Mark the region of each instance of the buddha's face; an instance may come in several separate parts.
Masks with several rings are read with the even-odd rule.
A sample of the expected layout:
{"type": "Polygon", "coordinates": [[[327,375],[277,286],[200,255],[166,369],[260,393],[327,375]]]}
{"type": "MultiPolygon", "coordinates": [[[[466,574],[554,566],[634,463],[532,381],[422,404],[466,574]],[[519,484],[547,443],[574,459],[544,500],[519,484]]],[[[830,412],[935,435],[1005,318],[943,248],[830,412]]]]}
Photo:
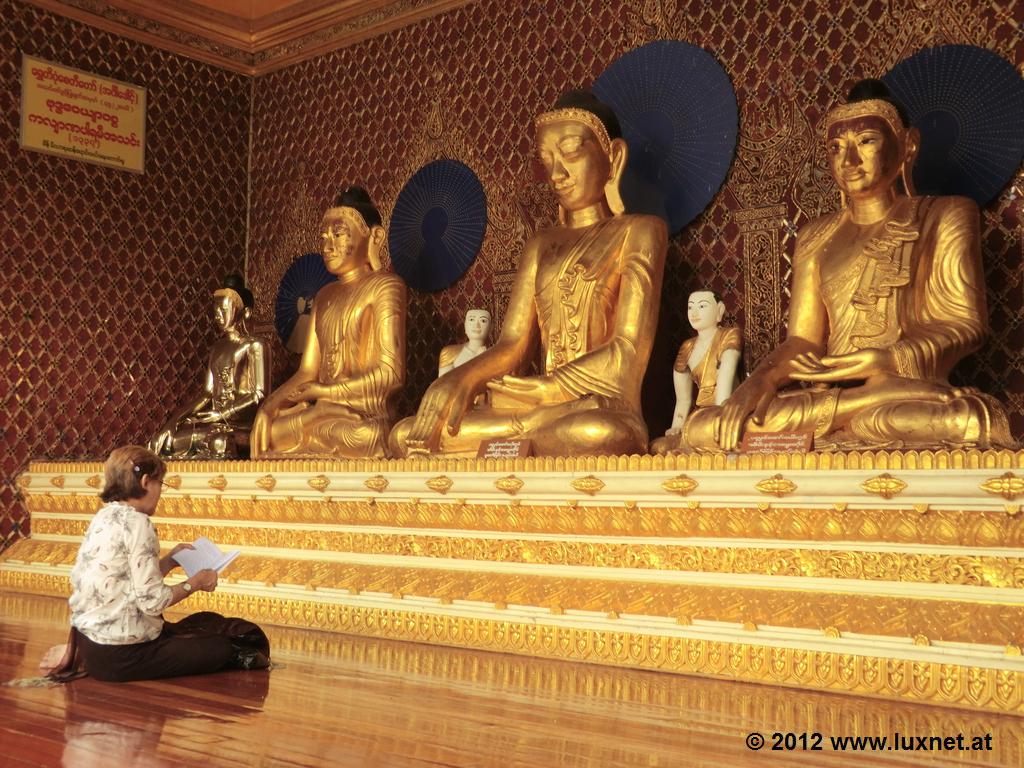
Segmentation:
{"type": "Polygon", "coordinates": [[[325,215],[322,224],[322,254],[327,271],[337,275],[348,271],[367,261],[368,237],[362,233],[353,218],[360,214],[349,208],[329,208],[325,215]]]}
{"type": "Polygon", "coordinates": [[[689,323],[697,331],[713,329],[718,326],[724,316],[725,306],[720,302],[716,301],[714,293],[710,291],[694,291],[689,297],[687,310],[689,323]]]}
{"type": "Polygon", "coordinates": [[[476,341],[485,341],[488,334],[491,321],[490,313],[486,310],[478,309],[474,309],[468,311],[465,317],[465,323],[464,328],[468,339],[476,341]]]}
{"type": "Polygon", "coordinates": [[[867,116],[835,123],[829,130],[827,146],[832,172],[838,186],[849,196],[854,198],[883,191],[894,186],[900,173],[901,161],[898,139],[885,121],[877,117],[867,116]]]}
{"type": "Polygon", "coordinates": [[[234,300],[229,296],[214,296],[214,316],[218,329],[225,331],[231,329],[235,325],[240,309],[234,300]]]}
{"type": "Polygon", "coordinates": [[[564,120],[543,125],[538,129],[537,140],[538,153],[547,175],[549,183],[554,190],[562,207],[569,211],[578,211],[605,201],[604,188],[610,177],[611,161],[590,129],[584,124],[571,120],[564,120]]]}

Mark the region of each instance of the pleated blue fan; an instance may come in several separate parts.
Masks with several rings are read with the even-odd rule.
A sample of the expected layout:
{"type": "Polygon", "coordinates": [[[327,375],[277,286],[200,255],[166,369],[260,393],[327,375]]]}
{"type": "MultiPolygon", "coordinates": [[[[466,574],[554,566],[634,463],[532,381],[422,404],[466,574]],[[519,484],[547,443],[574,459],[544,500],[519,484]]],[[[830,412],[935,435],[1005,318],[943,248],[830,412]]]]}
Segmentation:
{"type": "Polygon", "coordinates": [[[310,253],[297,258],[284,274],[279,285],[275,301],[275,326],[282,343],[293,351],[299,351],[288,344],[296,325],[301,315],[308,314],[311,309],[313,300],[320,289],[337,278],[325,268],[321,253],[310,253]]]}
{"type": "Polygon", "coordinates": [[[1024,81],[1011,63],[991,51],[971,45],[943,45],[924,50],[900,62],[882,78],[894,95],[907,108],[911,123],[921,130],[921,145],[913,176],[919,194],[960,195],[972,197],[981,207],[991,201],[1014,176],[1024,155],[1024,81]]]}
{"type": "Polygon", "coordinates": [[[436,291],[447,287],[464,274],[475,259],[483,242],[487,221],[486,199],[482,185],[472,170],[462,163],[451,160],[436,160],[420,168],[403,187],[395,204],[389,227],[389,252],[393,267],[409,286],[420,291],[436,291]]]}
{"type": "Polygon", "coordinates": [[[714,197],[727,176],[735,150],[738,131],[738,107],[730,79],[714,57],[703,49],[683,42],[662,40],[650,43],[618,57],[600,76],[592,87],[596,96],[616,110],[629,150],[629,159],[622,185],[622,196],[628,212],[661,215],[667,222],[670,233],[675,234],[698,216],[714,197]]]}

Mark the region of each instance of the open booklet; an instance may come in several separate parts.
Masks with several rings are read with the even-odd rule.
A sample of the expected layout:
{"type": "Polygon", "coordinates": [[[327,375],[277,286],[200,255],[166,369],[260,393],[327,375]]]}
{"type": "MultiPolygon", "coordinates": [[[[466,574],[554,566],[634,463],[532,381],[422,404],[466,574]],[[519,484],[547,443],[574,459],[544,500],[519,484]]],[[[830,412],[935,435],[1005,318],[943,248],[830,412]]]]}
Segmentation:
{"type": "Polygon", "coordinates": [[[223,552],[211,541],[205,537],[201,537],[193,542],[194,549],[184,549],[173,555],[173,559],[184,568],[188,577],[204,569],[212,569],[219,572],[239,555],[239,551],[223,552]]]}

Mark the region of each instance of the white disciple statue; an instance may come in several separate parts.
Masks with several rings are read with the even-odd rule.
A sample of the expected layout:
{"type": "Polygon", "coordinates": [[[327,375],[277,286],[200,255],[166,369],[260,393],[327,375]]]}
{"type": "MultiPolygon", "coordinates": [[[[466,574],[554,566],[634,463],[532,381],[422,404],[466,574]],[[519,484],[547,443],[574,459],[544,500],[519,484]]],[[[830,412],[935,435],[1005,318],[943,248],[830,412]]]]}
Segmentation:
{"type": "Polygon", "coordinates": [[[489,333],[491,322],[491,315],[488,310],[476,308],[466,311],[464,327],[467,338],[467,343],[445,346],[440,353],[438,375],[439,377],[459,366],[478,356],[487,349],[486,342],[489,333]]]}
{"type": "Polygon", "coordinates": [[[695,404],[697,409],[711,405],[721,405],[731,394],[736,384],[742,346],[742,335],[739,327],[721,327],[726,308],[720,297],[714,291],[703,289],[690,293],[687,309],[688,319],[697,334],[682,343],[673,366],[673,379],[676,401],[672,422],[664,437],[653,442],[652,450],[658,454],[676,449],[687,418],[695,404]],[[694,403],[694,384],[697,390],[694,403]]]}

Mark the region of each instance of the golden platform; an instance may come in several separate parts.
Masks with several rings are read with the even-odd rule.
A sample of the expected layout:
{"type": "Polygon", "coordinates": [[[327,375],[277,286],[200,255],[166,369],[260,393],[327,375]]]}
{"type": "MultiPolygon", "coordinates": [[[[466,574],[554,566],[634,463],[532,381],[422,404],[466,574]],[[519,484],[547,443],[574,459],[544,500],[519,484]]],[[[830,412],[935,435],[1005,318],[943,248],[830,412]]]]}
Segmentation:
{"type": "MultiPolygon", "coordinates": [[[[185,604],[270,623],[452,646],[883,697],[991,711],[1024,713],[1024,515],[1024,452],[937,451],[933,452],[481,460],[172,462],[155,524],[165,545],[204,535],[243,554],[226,570],[217,593],[196,595],[185,604]]],[[[98,503],[101,463],[35,463],[19,480],[31,514],[32,537],[17,542],[0,557],[0,591],[65,595],[78,543],[98,503]]]]}

